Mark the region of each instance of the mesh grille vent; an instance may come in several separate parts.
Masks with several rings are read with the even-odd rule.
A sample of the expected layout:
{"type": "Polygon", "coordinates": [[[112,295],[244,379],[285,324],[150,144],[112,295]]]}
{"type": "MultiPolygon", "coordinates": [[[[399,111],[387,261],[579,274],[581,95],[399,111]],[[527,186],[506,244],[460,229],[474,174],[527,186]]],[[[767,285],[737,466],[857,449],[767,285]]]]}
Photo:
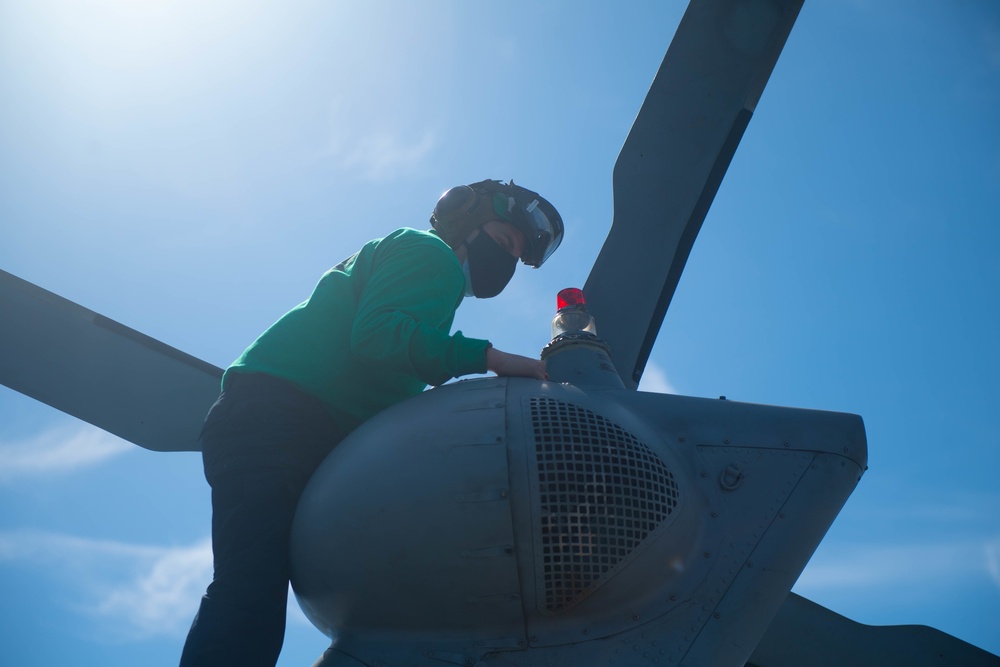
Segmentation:
{"type": "Polygon", "coordinates": [[[671,473],[649,447],[621,427],[589,410],[549,398],[530,398],[538,470],[540,513],[540,539],[545,608],[550,613],[561,612],[581,599],[600,583],[601,578],[632,552],[677,507],[678,487],[671,473]]]}

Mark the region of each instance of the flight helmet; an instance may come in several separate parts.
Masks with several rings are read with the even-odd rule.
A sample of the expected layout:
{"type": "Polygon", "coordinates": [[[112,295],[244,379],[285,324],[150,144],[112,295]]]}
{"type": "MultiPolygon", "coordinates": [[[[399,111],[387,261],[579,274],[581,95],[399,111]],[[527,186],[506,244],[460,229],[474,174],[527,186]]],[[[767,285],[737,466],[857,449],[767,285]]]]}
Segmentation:
{"type": "Polygon", "coordinates": [[[489,221],[498,219],[510,222],[524,234],[525,240],[524,248],[520,258],[522,262],[535,268],[540,267],[561,242],[563,234],[563,221],[553,205],[537,193],[510,182],[506,183],[496,180],[484,180],[473,184],[454,187],[445,192],[438,201],[430,218],[431,225],[443,240],[453,248],[457,248],[473,231],[489,221]]]}

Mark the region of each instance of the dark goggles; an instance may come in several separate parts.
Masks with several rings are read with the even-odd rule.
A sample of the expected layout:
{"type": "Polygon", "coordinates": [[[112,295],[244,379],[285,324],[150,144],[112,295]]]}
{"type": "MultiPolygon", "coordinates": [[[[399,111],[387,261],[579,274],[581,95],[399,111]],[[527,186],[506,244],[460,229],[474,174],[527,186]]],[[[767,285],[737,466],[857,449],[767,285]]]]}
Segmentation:
{"type": "Polygon", "coordinates": [[[471,185],[473,189],[486,193],[492,193],[494,212],[517,227],[525,236],[525,245],[520,259],[526,264],[535,268],[539,268],[561,243],[564,229],[562,219],[552,204],[537,193],[511,183],[505,184],[499,181],[484,181],[471,185]]]}

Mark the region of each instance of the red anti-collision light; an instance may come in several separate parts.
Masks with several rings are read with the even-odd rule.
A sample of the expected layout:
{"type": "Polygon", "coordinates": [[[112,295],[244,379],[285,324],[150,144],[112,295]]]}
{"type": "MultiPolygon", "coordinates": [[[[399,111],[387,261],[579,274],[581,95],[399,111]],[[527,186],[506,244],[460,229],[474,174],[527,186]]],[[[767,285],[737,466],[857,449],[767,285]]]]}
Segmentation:
{"type": "Polygon", "coordinates": [[[557,293],[557,310],[572,306],[585,306],[586,302],[583,291],[578,288],[566,288],[557,293]]]}

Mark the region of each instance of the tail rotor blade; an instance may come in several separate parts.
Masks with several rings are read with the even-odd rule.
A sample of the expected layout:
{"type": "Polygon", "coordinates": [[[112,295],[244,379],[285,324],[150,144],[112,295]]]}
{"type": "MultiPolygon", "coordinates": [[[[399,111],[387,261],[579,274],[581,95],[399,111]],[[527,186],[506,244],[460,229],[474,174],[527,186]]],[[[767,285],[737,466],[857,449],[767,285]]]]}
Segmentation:
{"type": "Polygon", "coordinates": [[[947,665],[967,667],[999,667],[1000,658],[941,631],[925,626],[870,626],[855,622],[791,592],[747,663],[747,667],[840,667],[844,665],[859,667],[882,667],[886,665],[905,665],[909,667],[941,667],[947,665]]]}
{"type": "Polygon", "coordinates": [[[619,155],[613,174],[614,218],[611,230],[583,289],[603,337],[611,346],[613,362],[627,387],[636,388],[692,245],[802,5],[802,0],[692,0],[683,18],[619,155]]]}
{"type": "Polygon", "coordinates": [[[218,394],[222,370],[21,279],[0,270],[0,383],[147,449],[159,451],[198,451],[197,437],[205,414],[218,394]]]}

